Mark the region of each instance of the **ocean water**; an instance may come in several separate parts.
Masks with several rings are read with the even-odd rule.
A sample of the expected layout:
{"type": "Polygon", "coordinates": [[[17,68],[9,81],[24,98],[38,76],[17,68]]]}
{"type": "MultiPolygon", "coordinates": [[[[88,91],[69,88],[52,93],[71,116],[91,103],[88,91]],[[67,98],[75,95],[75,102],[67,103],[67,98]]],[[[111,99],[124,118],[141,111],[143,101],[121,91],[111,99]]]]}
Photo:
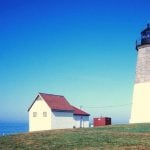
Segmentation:
{"type": "Polygon", "coordinates": [[[4,122],[0,122],[0,136],[9,135],[13,134],[24,133],[28,132],[28,123],[27,122],[19,123],[21,122],[17,123],[19,122],[13,123],[15,122],[8,122],[10,123],[6,122],[8,123],[4,122]]]}

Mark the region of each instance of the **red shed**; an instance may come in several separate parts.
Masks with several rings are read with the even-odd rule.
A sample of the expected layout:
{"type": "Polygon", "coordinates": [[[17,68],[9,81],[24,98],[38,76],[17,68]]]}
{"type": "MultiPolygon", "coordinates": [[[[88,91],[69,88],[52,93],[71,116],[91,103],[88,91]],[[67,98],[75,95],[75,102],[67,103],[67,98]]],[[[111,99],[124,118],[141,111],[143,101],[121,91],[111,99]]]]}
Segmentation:
{"type": "Polygon", "coordinates": [[[98,118],[94,118],[93,121],[94,127],[99,126],[111,125],[111,118],[109,117],[102,117],[98,118]]]}

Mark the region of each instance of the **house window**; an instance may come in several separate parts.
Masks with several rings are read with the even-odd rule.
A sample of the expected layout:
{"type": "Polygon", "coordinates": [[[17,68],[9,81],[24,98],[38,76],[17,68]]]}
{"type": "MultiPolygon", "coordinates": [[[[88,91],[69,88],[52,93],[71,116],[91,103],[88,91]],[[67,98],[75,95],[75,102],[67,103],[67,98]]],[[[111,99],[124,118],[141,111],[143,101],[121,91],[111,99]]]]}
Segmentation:
{"type": "Polygon", "coordinates": [[[37,112],[33,112],[33,117],[37,117],[37,112]]]}
{"type": "Polygon", "coordinates": [[[43,117],[47,117],[47,112],[43,112],[43,117]]]}

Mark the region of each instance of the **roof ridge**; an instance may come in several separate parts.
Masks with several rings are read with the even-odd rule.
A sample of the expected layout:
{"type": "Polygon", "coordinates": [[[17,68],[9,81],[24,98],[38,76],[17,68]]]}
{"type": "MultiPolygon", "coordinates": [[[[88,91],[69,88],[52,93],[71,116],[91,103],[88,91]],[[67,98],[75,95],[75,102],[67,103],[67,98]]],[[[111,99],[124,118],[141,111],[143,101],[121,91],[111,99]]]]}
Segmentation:
{"type": "Polygon", "coordinates": [[[63,95],[52,94],[39,92],[40,95],[43,94],[55,96],[64,97],[63,95]]]}

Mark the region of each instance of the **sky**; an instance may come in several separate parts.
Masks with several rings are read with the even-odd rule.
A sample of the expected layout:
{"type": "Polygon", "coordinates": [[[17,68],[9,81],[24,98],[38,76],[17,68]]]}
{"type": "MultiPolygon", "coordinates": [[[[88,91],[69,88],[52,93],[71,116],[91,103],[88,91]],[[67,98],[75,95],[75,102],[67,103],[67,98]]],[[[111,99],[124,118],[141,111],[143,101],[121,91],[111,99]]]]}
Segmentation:
{"type": "Polygon", "coordinates": [[[150,16],[148,12],[150,4],[149,0],[98,0],[10,0],[0,1],[0,98],[0,121],[28,121],[28,109],[39,92],[61,95],[64,95],[71,104],[79,107],[91,114],[91,118],[94,117],[107,116],[112,117],[113,123],[125,123],[129,122],[132,99],[133,88],[135,76],[135,70],[137,53],[135,49],[135,40],[140,38],[140,32],[145,28],[147,23],[150,22],[150,16]]]}

